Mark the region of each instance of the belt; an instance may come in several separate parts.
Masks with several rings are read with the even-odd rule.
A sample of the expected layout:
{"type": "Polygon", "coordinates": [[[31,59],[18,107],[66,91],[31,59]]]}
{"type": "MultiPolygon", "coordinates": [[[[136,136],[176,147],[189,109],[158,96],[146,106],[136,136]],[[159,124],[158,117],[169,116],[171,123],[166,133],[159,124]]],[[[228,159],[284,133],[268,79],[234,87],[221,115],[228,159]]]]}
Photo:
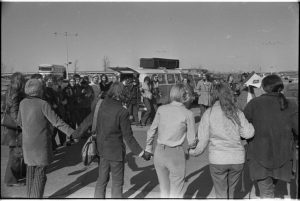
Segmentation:
{"type": "Polygon", "coordinates": [[[172,147],[167,145],[161,144],[156,144],[162,147],[163,149],[170,148],[172,149],[175,148],[177,149],[182,147],[182,145],[174,146],[172,147]]]}

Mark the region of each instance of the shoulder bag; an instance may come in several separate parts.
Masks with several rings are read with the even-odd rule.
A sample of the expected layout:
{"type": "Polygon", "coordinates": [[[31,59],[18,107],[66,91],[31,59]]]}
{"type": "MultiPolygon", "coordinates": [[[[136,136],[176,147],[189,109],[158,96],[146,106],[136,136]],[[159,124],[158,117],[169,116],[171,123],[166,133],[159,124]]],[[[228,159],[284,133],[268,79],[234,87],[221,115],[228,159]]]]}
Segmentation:
{"type": "Polygon", "coordinates": [[[99,155],[97,150],[96,135],[95,131],[96,133],[97,118],[100,106],[103,100],[101,99],[99,99],[96,105],[93,118],[92,127],[92,134],[88,139],[84,145],[81,152],[82,160],[83,164],[86,166],[90,165],[95,159],[99,158],[99,155]]]}

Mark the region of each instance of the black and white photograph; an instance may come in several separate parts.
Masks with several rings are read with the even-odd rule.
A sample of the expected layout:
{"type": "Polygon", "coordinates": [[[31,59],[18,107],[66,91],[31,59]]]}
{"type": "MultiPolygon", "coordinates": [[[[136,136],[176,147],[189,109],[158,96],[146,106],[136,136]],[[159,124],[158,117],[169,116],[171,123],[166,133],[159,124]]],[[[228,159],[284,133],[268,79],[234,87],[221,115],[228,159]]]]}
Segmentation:
{"type": "Polygon", "coordinates": [[[250,1],[246,2],[234,1],[108,1],[8,1],[1,1],[1,199],[106,199],[246,199],[299,199],[298,187],[299,139],[298,125],[299,19],[299,3],[295,1],[250,1]]]}

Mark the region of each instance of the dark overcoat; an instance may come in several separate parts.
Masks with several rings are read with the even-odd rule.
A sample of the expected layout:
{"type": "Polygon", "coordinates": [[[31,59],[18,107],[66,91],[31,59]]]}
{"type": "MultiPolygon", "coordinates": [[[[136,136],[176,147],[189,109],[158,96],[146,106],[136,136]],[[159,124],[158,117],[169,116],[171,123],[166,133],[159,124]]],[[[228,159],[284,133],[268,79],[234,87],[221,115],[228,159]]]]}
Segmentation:
{"type": "Polygon", "coordinates": [[[288,108],[284,110],[280,110],[280,105],[278,99],[278,93],[267,93],[269,94],[264,94],[251,100],[246,106],[244,112],[247,119],[253,124],[255,131],[254,137],[249,141],[247,159],[250,160],[250,174],[253,180],[263,179],[268,176],[289,182],[292,177],[292,171],[293,147],[294,143],[293,138],[294,134],[298,135],[298,130],[296,122],[298,122],[298,106],[293,102],[289,102],[288,108]]]}
{"type": "MultiPolygon", "coordinates": [[[[121,102],[114,99],[106,98],[102,102],[98,112],[96,129],[97,147],[100,156],[107,160],[118,161],[124,161],[126,153],[126,150],[124,140],[130,149],[134,154],[139,155],[142,151],[142,149],[134,137],[132,130],[128,111],[123,107],[121,102]]],[[[73,137],[77,138],[81,136],[92,124],[94,112],[94,109],[84,120],[77,129],[73,137]]]]}

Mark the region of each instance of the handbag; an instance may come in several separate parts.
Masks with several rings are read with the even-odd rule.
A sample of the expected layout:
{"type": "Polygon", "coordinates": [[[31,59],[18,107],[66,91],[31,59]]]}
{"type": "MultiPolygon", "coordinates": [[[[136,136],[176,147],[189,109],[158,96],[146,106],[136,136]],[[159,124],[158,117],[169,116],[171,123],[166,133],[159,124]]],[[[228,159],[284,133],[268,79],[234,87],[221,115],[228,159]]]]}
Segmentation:
{"type": "Polygon", "coordinates": [[[102,102],[102,99],[99,99],[96,105],[96,107],[94,113],[92,125],[92,131],[91,129],[92,134],[88,139],[84,145],[81,152],[82,160],[83,164],[86,166],[90,165],[94,160],[99,158],[99,155],[97,150],[96,135],[95,133],[96,129],[97,118],[99,109],[102,102]]]}

